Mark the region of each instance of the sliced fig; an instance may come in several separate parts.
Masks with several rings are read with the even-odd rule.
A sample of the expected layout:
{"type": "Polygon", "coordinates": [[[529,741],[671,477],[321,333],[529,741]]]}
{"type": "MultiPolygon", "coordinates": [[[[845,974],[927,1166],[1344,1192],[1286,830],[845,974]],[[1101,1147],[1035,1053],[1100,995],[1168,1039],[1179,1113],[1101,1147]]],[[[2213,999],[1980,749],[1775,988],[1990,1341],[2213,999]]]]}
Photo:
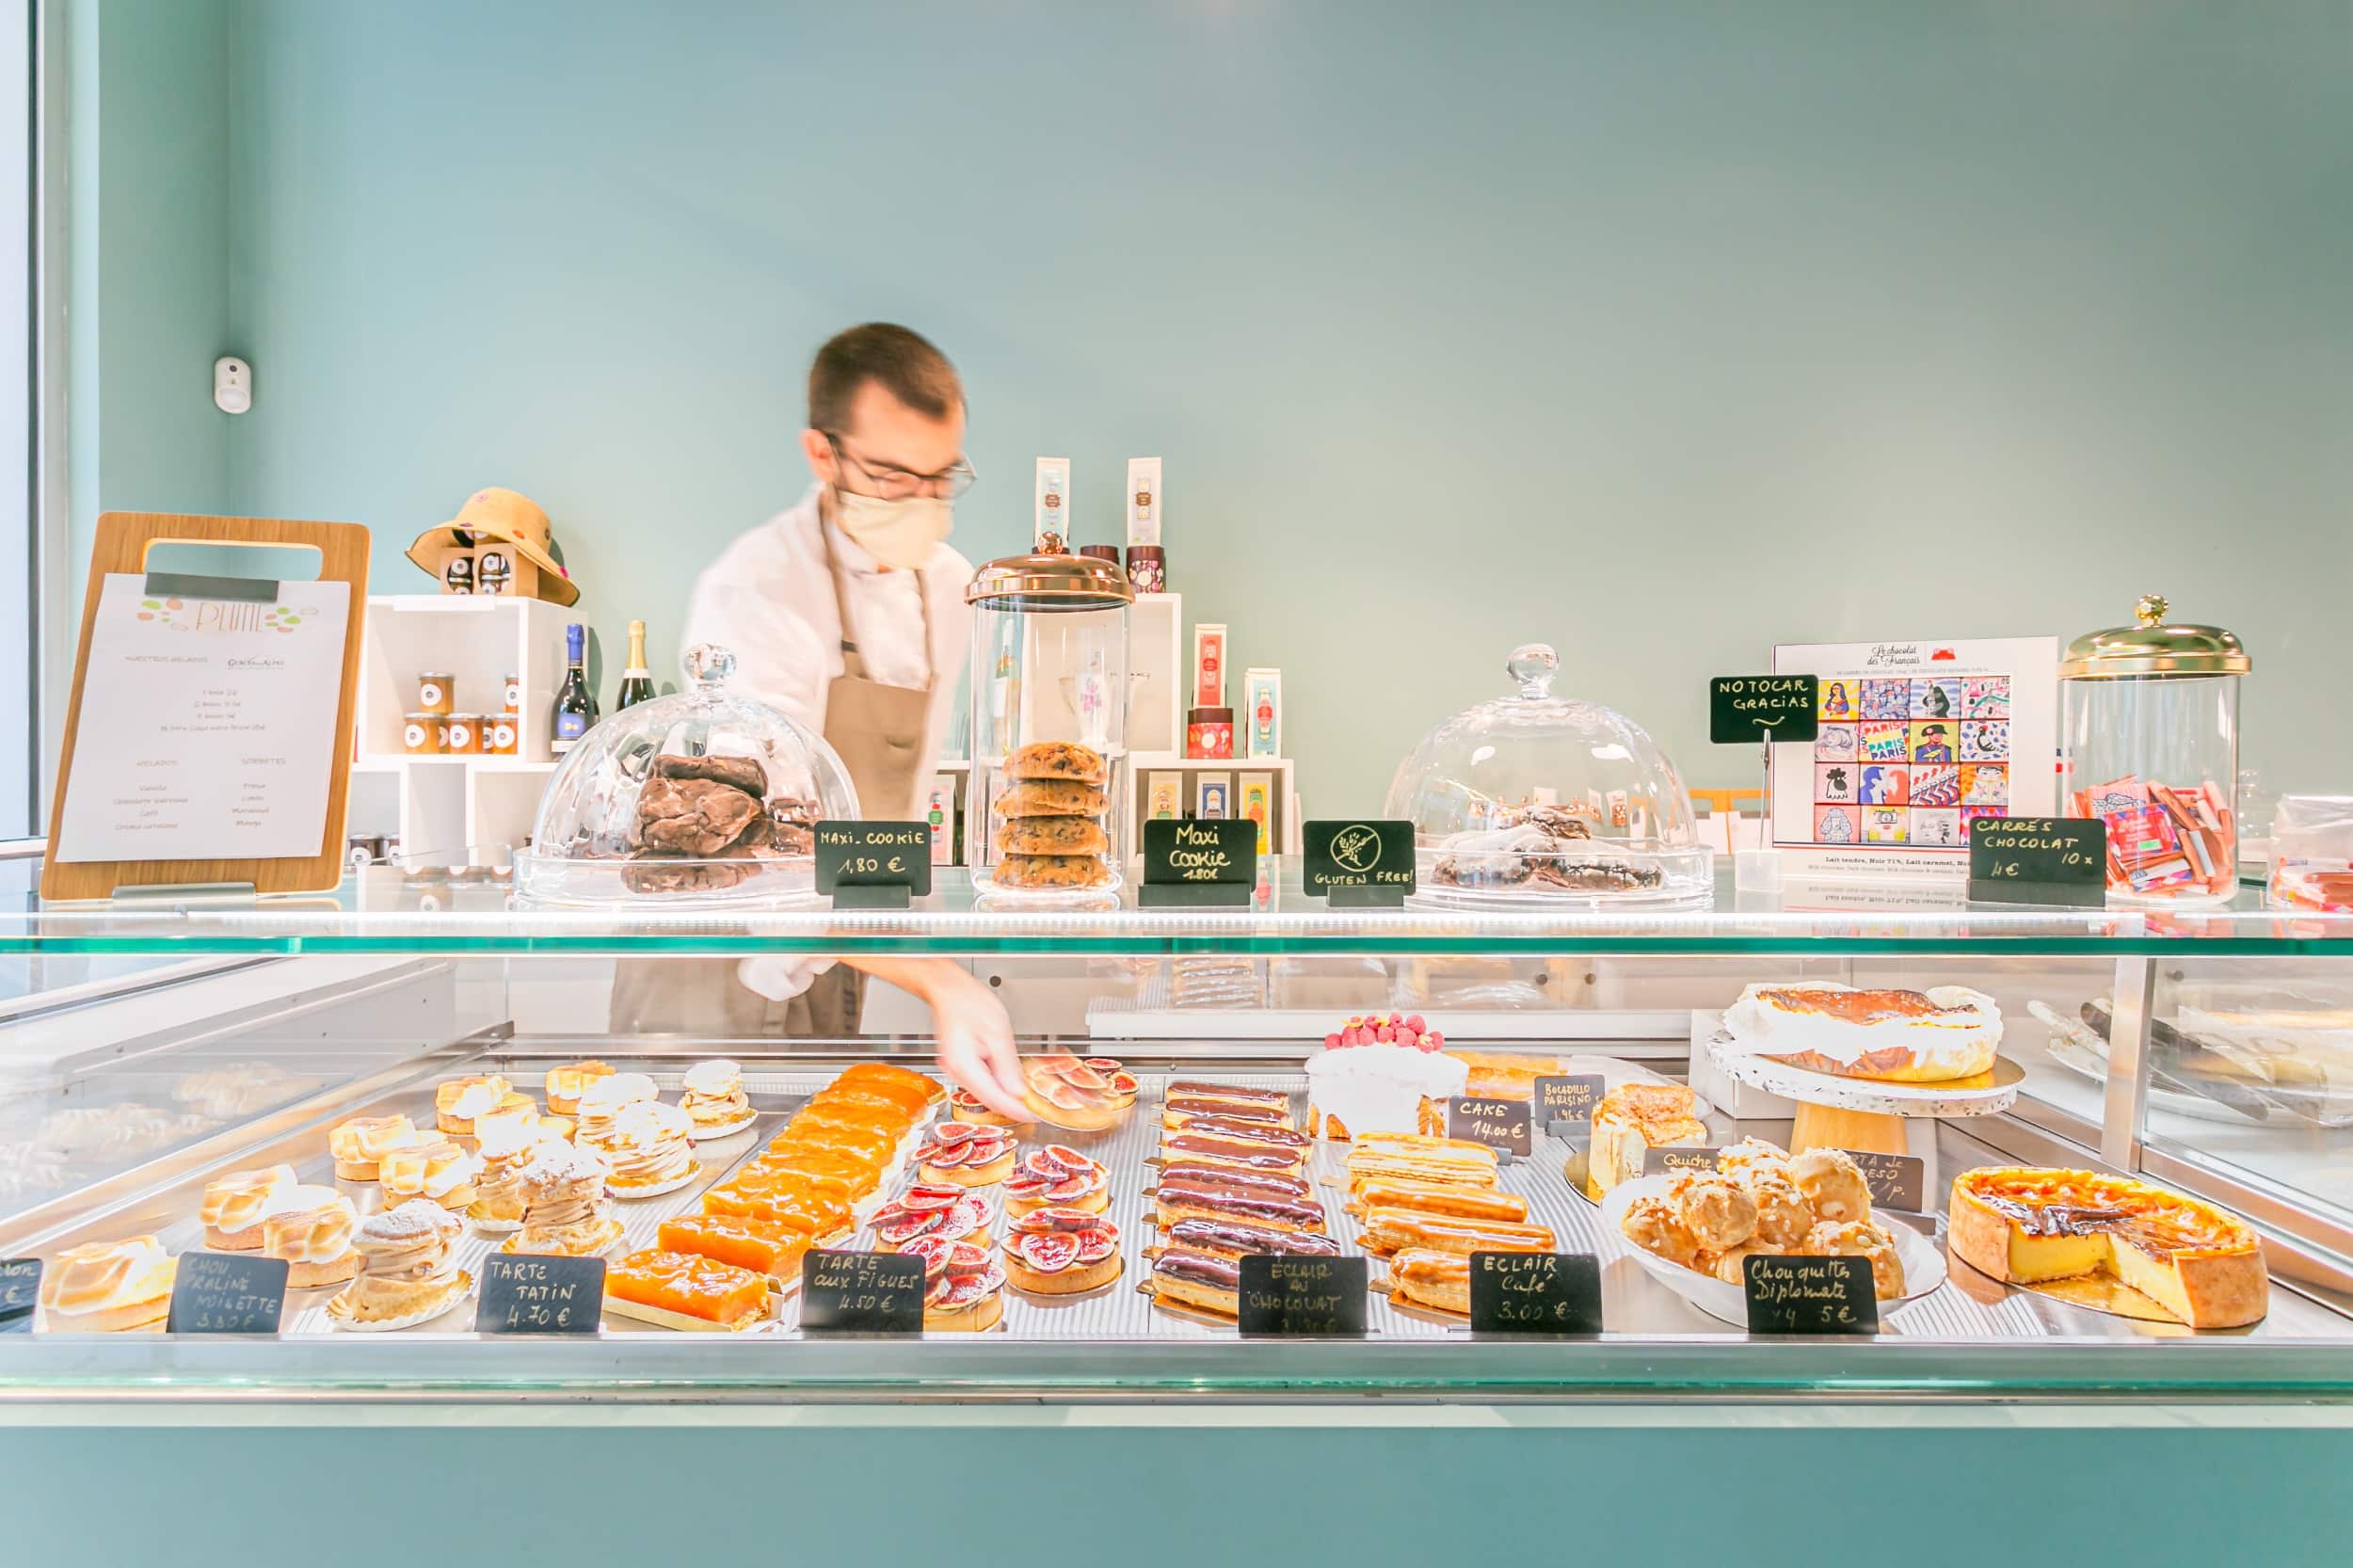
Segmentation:
{"type": "Polygon", "coordinates": [[[920,1162],[936,1168],[947,1169],[961,1168],[968,1162],[969,1144],[935,1144],[927,1145],[918,1153],[920,1162]]]}
{"type": "Polygon", "coordinates": [[[1089,1173],[1069,1176],[1047,1188],[1044,1194],[1049,1203],[1059,1204],[1069,1203],[1085,1196],[1094,1189],[1096,1179],[1089,1173]]]}
{"type": "Polygon", "coordinates": [[[1118,1074],[1124,1071],[1123,1064],[1115,1059],[1096,1057],[1083,1059],[1084,1064],[1095,1071],[1107,1075],[1118,1074]]]}
{"type": "Polygon", "coordinates": [[[1063,1176],[1093,1172],[1096,1164],[1089,1158],[1064,1145],[1047,1144],[1038,1149],[1038,1157],[1045,1166],[1063,1176]]]}
{"type": "Polygon", "coordinates": [[[895,1208],[909,1214],[927,1213],[951,1208],[965,1195],[964,1189],[947,1184],[917,1183],[909,1187],[895,1202],[895,1208]]]}
{"type": "Polygon", "coordinates": [[[905,1255],[919,1256],[923,1260],[927,1283],[938,1280],[945,1272],[950,1244],[945,1238],[924,1237],[910,1243],[903,1250],[905,1255]]]}
{"type": "Polygon", "coordinates": [[[1140,1091],[1140,1082],[1134,1075],[1122,1069],[1106,1074],[1108,1085],[1115,1094],[1132,1096],[1140,1091]]]}
{"type": "Polygon", "coordinates": [[[1113,1255],[1118,1249],[1118,1239],[1115,1231],[1106,1226],[1098,1226],[1076,1233],[1075,1240],[1078,1259],[1080,1263],[1090,1265],[1100,1263],[1113,1255]]]}
{"type": "Polygon", "coordinates": [[[1098,1092],[1106,1087],[1105,1076],[1081,1063],[1074,1063],[1060,1069],[1059,1075],[1064,1083],[1079,1089],[1098,1092]]]}
{"type": "Polygon", "coordinates": [[[1007,1276],[1001,1268],[991,1263],[980,1278],[984,1296],[1001,1290],[1007,1282],[1007,1276]]]}
{"type": "Polygon", "coordinates": [[[945,1275],[930,1298],[930,1304],[950,1310],[967,1308],[979,1303],[989,1293],[984,1273],[958,1275],[945,1275]]]}
{"type": "Polygon", "coordinates": [[[1058,1272],[1069,1267],[1079,1256],[1079,1242],[1073,1238],[1057,1232],[1021,1237],[1018,1249],[1023,1259],[1029,1266],[1040,1272],[1058,1272]]]}
{"type": "Polygon", "coordinates": [[[903,1216],[876,1225],[876,1236],[887,1245],[903,1249],[910,1242],[945,1228],[942,1215],[936,1212],[903,1216]]]}
{"type": "Polygon", "coordinates": [[[950,1273],[961,1275],[979,1272],[988,1267],[988,1256],[985,1248],[971,1242],[959,1240],[952,1243],[947,1254],[946,1266],[950,1273]]]}
{"type": "Polygon", "coordinates": [[[939,1124],[932,1129],[932,1140],[935,1144],[951,1146],[963,1144],[984,1130],[976,1125],[948,1120],[939,1124]]]}
{"type": "Polygon", "coordinates": [[[990,1206],[985,1200],[976,1196],[968,1196],[959,1201],[948,1213],[943,1229],[950,1234],[960,1236],[981,1229],[988,1224],[990,1217],[990,1206]]]}
{"type": "Polygon", "coordinates": [[[926,1306],[944,1307],[950,1304],[949,1299],[955,1288],[954,1281],[944,1273],[927,1277],[926,1306]]]}
{"type": "Polygon", "coordinates": [[[1040,1096],[1054,1108],[1066,1111],[1080,1111],[1095,1103],[1097,1097],[1070,1084],[1055,1081],[1039,1090],[1040,1096]]]}
{"type": "Polygon", "coordinates": [[[1050,1183],[1048,1178],[1026,1173],[1011,1176],[1002,1184],[1009,1198],[1028,1203],[1038,1197],[1050,1183]]]}

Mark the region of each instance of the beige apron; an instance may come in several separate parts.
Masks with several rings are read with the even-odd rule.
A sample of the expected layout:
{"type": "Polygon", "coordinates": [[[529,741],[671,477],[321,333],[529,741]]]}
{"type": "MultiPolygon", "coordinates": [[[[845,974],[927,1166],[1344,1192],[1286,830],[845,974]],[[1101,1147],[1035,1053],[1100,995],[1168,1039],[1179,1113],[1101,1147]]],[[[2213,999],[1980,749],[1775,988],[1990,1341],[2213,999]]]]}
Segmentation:
{"type": "MultiPolygon", "coordinates": [[[[780,1037],[840,1039],[858,1032],[864,976],[839,963],[820,976],[804,993],[781,1002],[747,989],[736,976],[737,959],[625,960],[616,966],[610,1026],[615,1032],[687,1033],[714,1038],[780,1037]]],[[[820,526],[840,623],[843,674],[829,683],[823,735],[846,765],[865,817],[911,821],[931,698],[937,680],[931,641],[927,584],[917,572],[927,682],[921,688],[889,686],[870,679],[851,624],[827,510],[821,505],[820,526]]]]}

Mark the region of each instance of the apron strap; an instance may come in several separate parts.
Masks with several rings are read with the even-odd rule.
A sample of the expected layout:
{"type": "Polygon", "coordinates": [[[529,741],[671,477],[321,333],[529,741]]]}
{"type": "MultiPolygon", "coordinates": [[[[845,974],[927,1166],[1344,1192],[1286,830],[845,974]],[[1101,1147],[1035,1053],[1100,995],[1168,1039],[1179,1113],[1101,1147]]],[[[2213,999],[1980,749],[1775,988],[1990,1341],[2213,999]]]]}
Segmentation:
{"type": "MultiPolygon", "coordinates": [[[[843,656],[845,678],[867,680],[865,662],[856,642],[842,582],[840,563],[832,539],[834,526],[822,501],[819,509],[820,531],[836,603],[837,616],[840,631],[839,649],[843,656]]],[[[932,628],[929,609],[927,574],[919,568],[915,572],[921,629],[924,678],[920,690],[930,692],[936,683],[936,673],[931,640],[932,628]]]]}

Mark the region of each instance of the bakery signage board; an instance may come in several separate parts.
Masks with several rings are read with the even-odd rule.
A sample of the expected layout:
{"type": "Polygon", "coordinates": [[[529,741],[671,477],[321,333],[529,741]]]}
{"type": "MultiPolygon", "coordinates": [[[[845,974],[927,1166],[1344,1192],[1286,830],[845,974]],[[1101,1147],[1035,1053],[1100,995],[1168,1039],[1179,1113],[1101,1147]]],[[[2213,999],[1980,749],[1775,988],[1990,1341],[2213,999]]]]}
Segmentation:
{"type": "Polygon", "coordinates": [[[932,891],[931,830],[928,823],[884,821],[823,821],[812,829],[817,891],[833,897],[837,907],[905,908],[911,897],[926,896],[932,891]]]}
{"type": "Polygon", "coordinates": [[[1469,1256],[1469,1317],[1473,1336],[1589,1335],[1603,1332],[1599,1262],[1593,1254],[1514,1253],[1474,1251],[1469,1256]]]}
{"type": "Polygon", "coordinates": [[[1773,1335],[1873,1334],[1878,1328],[1877,1298],[1870,1260],[1860,1256],[1812,1256],[1752,1255],[1743,1261],[1743,1287],[1749,1333],[1773,1335]]]}
{"type": "Polygon", "coordinates": [[[2092,819],[1992,817],[1973,823],[1970,838],[1968,895],[1971,901],[2104,905],[2105,901],[2106,843],[2104,824],[2092,819]]]}
{"type": "Polygon", "coordinates": [[[1239,1329],[1243,1337],[1315,1337],[1363,1336],[1367,1332],[1369,1265],[1364,1256],[1315,1257],[1249,1255],[1239,1259],[1239,1329]]]}
{"type": "Polygon", "coordinates": [[[40,1257],[0,1258],[0,1334],[32,1333],[42,1266],[40,1257]]]}
{"type": "Polygon", "coordinates": [[[1398,905],[1417,889],[1416,835],[1412,823],[1401,821],[1309,821],[1303,825],[1303,884],[1307,894],[1327,897],[1337,906],[1398,905]]]}
{"type": "Polygon", "coordinates": [[[1530,1154],[1534,1117],[1529,1101],[1466,1096],[1450,1096],[1447,1103],[1448,1136],[1457,1140],[1476,1144],[1495,1150],[1500,1159],[1526,1158],[1530,1154]]]}
{"type": "Polygon", "coordinates": [[[1874,1207],[1917,1213],[1926,1211],[1925,1161],[1922,1158],[1868,1151],[1848,1150],[1849,1154],[1863,1174],[1874,1207]]]}
{"type": "Polygon", "coordinates": [[[1602,1074],[1542,1075],[1533,1080],[1532,1102],[1537,1125],[1547,1128],[1555,1137],[1588,1132],[1592,1112],[1606,1091],[1606,1080],[1602,1074]],[[1554,1128],[1555,1123],[1574,1124],[1568,1128],[1554,1128]]]}
{"type": "Polygon", "coordinates": [[[1693,1147],[1671,1145],[1647,1147],[1644,1160],[1644,1175],[1673,1174],[1688,1170],[1716,1171],[1721,1148],[1716,1146],[1693,1147]]]}
{"type": "Polygon", "coordinates": [[[596,1335],[600,1332],[606,1269],[602,1258],[536,1255],[508,1255],[493,1252],[485,1256],[475,1323],[477,1333],[498,1335],[596,1335]]]}
{"type": "Polygon", "coordinates": [[[1713,744],[1752,744],[1761,741],[1811,742],[1816,736],[1818,720],[1818,680],[1811,674],[1714,677],[1710,683],[1710,739],[1713,744]]]}
{"type": "Polygon", "coordinates": [[[99,519],[56,778],[41,890],[46,899],[104,898],[129,887],[217,888],[265,893],[328,890],[341,879],[368,544],[368,530],[356,524],[117,512],[99,519]],[[320,563],[314,581],[176,574],[150,569],[149,552],[189,545],[314,551],[320,563]]]}
{"type": "Polygon", "coordinates": [[[920,1335],[923,1328],[925,1272],[923,1258],[916,1255],[813,1250],[805,1255],[799,1324],[805,1332],[821,1333],[920,1335]]]}
{"type": "Polygon", "coordinates": [[[196,1251],[179,1256],[168,1311],[167,1333],[176,1334],[276,1335],[280,1330],[290,1267],[287,1261],[256,1255],[196,1251]]]}
{"type": "Polygon", "coordinates": [[[1257,883],[1257,824],[1242,818],[1220,820],[1150,820],[1144,823],[1144,885],[1138,896],[1146,906],[1248,906],[1257,883]]]}

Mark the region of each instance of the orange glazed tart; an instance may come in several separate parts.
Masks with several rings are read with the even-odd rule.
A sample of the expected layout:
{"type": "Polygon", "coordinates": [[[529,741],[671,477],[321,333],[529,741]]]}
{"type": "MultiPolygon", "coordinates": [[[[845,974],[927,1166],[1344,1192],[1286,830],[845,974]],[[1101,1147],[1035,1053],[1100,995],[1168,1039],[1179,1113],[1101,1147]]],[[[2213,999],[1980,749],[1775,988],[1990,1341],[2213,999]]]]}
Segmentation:
{"type": "Polygon", "coordinates": [[[902,1144],[903,1136],[879,1128],[846,1126],[811,1115],[804,1109],[770,1146],[822,1149],[865,1161],[878,1170],[887,1169],[896,1161],[902,1144]]]}
{"type": "Polygon", "coordinates": [[[810,1234],[783,1222],[758,1217],[708,1214],[676,1216],[661,1223],[656,1241],[663,1251],[695,1254],[766,1275],[780,1287],[797,1278],[805,1255],[812,1243],[810,1234]]]}
{"type": "Polygon", "coordinates": [[[788,1168],[805,1176],[826,1178],[842,1184],[852,1199],[863,1199],[879,1186],[884,1167],[831,1149],[792,1142],[789,1133],[771,1145],[769,1151],[753,1163],[773,1168],[788,1168]]]}
{"type": "Polygon", "coordinates": [[[701,1204],[705,1214],[746,1217],[773,1222],[802,1231],[815,1240],[823,1241],[847,1234],[855,1224],[850,1209],[837,1200],[804,1190],[730,1180],[705,1192],[701,1204]]]}
{"type": "Polygon", "coordinates": [[[2030,1284],[2104,1272],[2151,1299],[2193,1329],[2231,1327],[2255,1322],[2267,1314],[2267,1272],[2252,1229],[2221,1209],[2145,1181],[2056,1168],[1982,1167],[1960,1174],[1952,1188],[1947,1242],[1950,1253],[1993,1279],[2030,1284]]]}
{"type": "Polygon", "coordinates": [[[739,1332],[775,1320],[780,1303],[767,1275],[696,1254],[661,1250],[632,1252],[608,1266],[605,1278],[605,1310],[669,1328],[696,1331],[739,1332]]]}
{"type": "Polygon", "coordinates": [[[894,1085],[901,1093],[922,1096],[920,1109],[936,1105],[946,1098],[947,1090],[944,1085],[925,1074],[903,1067],[880,1063],[863,1063],[844,1069],[835,1080],[836,1085],[871,1088],[882,1085],[894,1085]]]}

